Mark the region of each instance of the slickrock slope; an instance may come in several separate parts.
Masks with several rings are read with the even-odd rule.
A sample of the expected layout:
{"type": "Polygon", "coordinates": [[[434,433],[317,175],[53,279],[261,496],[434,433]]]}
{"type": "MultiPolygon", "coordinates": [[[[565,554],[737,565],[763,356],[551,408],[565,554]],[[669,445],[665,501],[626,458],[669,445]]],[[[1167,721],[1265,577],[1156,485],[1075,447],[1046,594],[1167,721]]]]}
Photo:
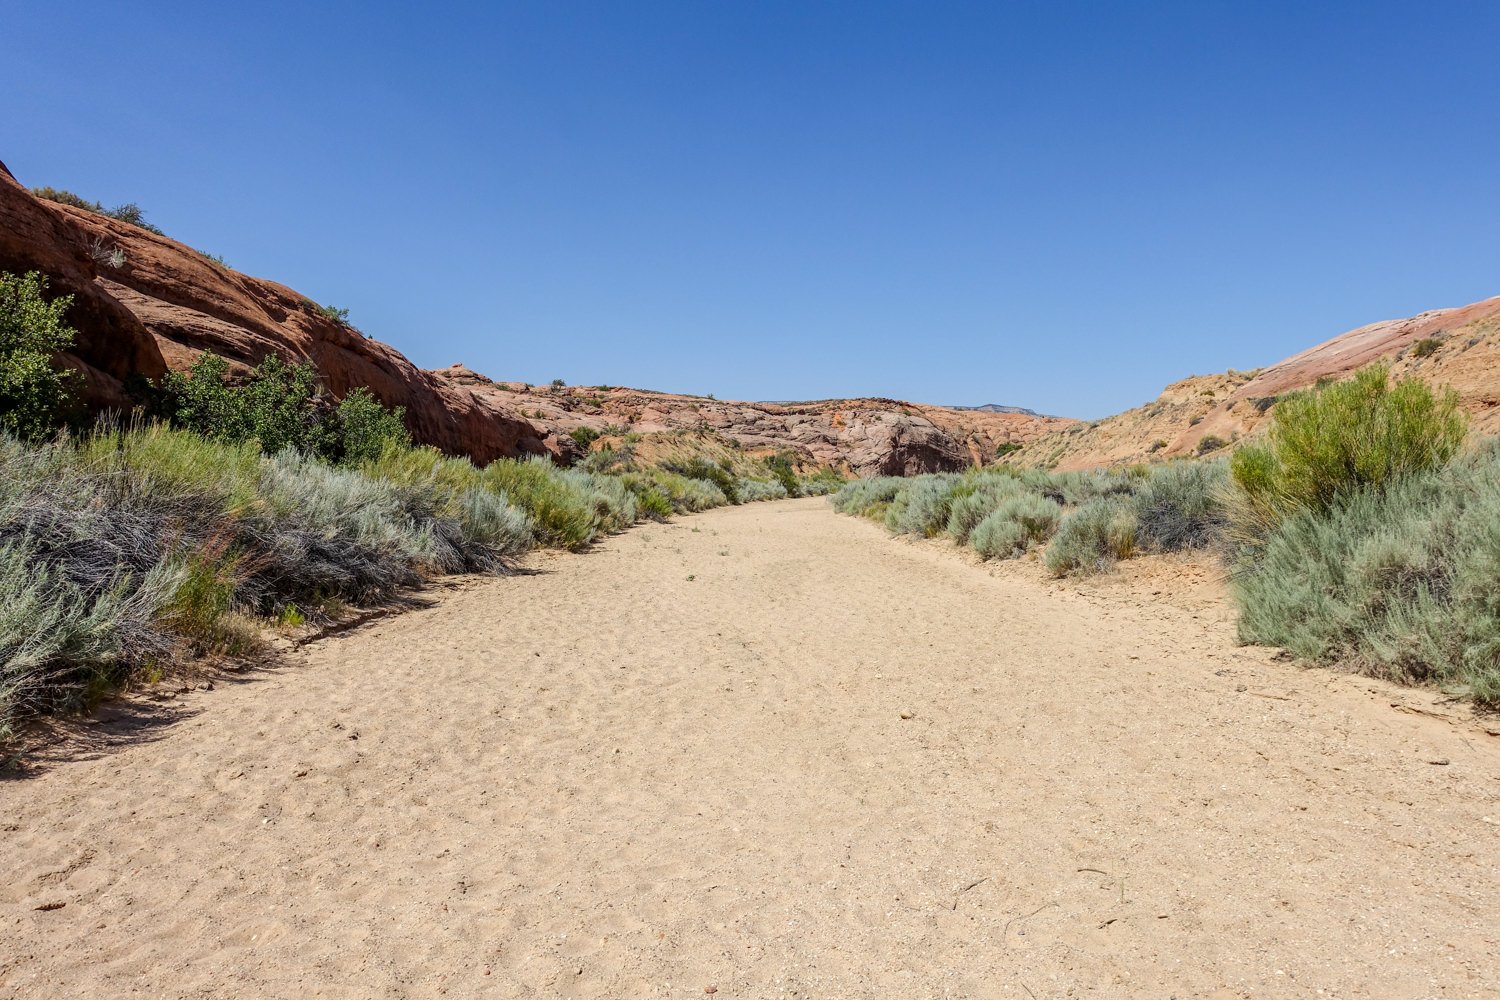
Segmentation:
{"type": "Polygon", "coordinates": [[[396,350],[318,312],[312,301],[283,285],[239,273],[178,242],[106,216],[34,198],[0,164],[0,270],[45,272],[54,291],[76,297],[68,319],[80,332],[68,364],[86,375],[88,401],[97,409],[129,406],[122,384],[131,374],[155,379],[168,370],[188,367],[203,350],[215,351],[243,370],[272,353],[313,362],[333,395],[340,396],[353,386],[366,385],[388,405],[405,407],[416,440],[481,460],[548,451],[545,432],[512,412],[492,409],[468,391],[421,371],[396,350]]]}
{"type": "Polygon", "coordinates": [[[1088,425],[1077,424],[1034,442],[1009,460],[1016,463],[1070,469],[1127,463],[1215,450],[1213,439],[1226,443],[1263,431],[1278,396],[1314,385],[1321,379],[1342,377],[1371,362],[1385,359],[1396,375],[1415,374],[1435,384],[1452,386],[1477,431],[1500,434],[1500,296],[1462,307],[1434,310],[1406,319],[1379,322],[1355,329],[1261,370],[1191,377],[1168,386],[1156,401],[1088,425]]]}
{"type": "Polygon", "coordinates": [[[568,387],[532,386],[517,382],[494,382],[460,365],[432,373],[437,378],[469,390],[493,406],[517,412],[560,437],[578,429],[620,429],[642,433],[708,429],[751,449],[790,450],[819,463],[844,466],[859,474],[903,474],[960,469],[972,464],[990,464],[1004,445],[1021,445],[1051,430],[1078,423],[1074,420],[1020,413],[967,410],[874,398],[765,403],[722,401],[708,398],[613,387],[568,387]]]}

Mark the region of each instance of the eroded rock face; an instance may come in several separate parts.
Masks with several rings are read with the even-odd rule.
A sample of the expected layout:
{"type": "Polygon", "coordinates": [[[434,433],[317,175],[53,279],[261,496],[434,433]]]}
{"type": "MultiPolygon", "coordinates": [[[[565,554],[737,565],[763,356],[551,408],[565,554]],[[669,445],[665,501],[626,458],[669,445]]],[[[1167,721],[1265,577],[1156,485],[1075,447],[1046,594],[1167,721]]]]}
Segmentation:
{"type": "Polygon", "coordinates": [[[1125,464],[1156,458],[1215,452],[1236,441],[1265,431],[1279,396],[1316,385],[1323,378],[1341,378],[1378,359],[1390,363],[1393,378],[1410,374],[1457,391],[1461,407],[1470,415],[1472,428],[1482,433],[1500,433],[1500,296],[1461,307],[1435,310],[1404,319],[1385,321],[1354,329],[1258,371],[1191,377],[1167,387],[1157,400],[1086,426],[1076,426],[1039,440],[1012,459],[1019,463],[1070,469],[1125,464]],[[1419,341],[1425,342],[1423,351],[1412,350],[1419,341]]]}
{"type": "Polygon", "coordinates": [[[436,378],[464,387],[496,406],[518,412],[562,438],[581,427],[603,432],[614,429],[648,433],[712,430],[751,450],[790,451],[817,463],[839,466],[859,475],[902,474],[953,470],[993,461],[1001,445],[1026,443],[1053,428],[1071,425],[1076,421],[1027,414],[961,410],[873,398],[786,403],[739,402],[615,387],[552,387],[513,382],[495,382],[460,365],[430,373],[436,378]]]}
{"type": "Polygon", "coordinates": [[[204,350],[218,353],[243,372],[274,352],[290,360],[310,360],[335,397],[363,384],[389,406],[404,406],[414,438],[452,454],[468,454],[482,463],[503,456],[547,453],[546,432],[513,412],[494,408],[460,387],[429,376],[392,348],[320,314],[307,298],[278,283],[252,277],[222,266],[183,244],[98,214],[33,198],[9,173],[0,168],[0,269],[16,272],[35,270],[48,274],[52,291],[76,297],[68,320],[78,331],[75,350],[65,361],[87,375],[86,399],[95,409],[128,408],[122,382],[132,374],[157,379],[168,370],[187,368],[204,350]]]}
{"type": "Polygon", "coordinates": [[[356,386],[367,386],[385,405],[405,407],[414,440],[485,463],[498,457],[545,453],[567,463],[584,454],[569,433],[581,427],[626,429],[641,432],[712,429],[750,449],[790,450],[810,460],[864,474],[906,474],[953,469],[992,461],[1002,445],[1021,444],[1069,421],[1026,413],[967,411],[880,399],[827,400],[804,403],[742,403],[629,389],[539,388],[490,380],[459,365],[433,372],[419,370],[398,351],[320,313],[310,300],[284,285],[239,273],[176,241],[98,214],[36,199],[0,165],[0,270],[45,272],[55,293],[76,297],[68,320],[78,331],[75,350],[64,362],[86,374],[86,401],[96,410],[129,408],[124,382],[133,375],[156,380],[169,370],[187,369],[206,350],[224,357],[242,374],[271,354],[312,363],[335,398],[356,386]]]}

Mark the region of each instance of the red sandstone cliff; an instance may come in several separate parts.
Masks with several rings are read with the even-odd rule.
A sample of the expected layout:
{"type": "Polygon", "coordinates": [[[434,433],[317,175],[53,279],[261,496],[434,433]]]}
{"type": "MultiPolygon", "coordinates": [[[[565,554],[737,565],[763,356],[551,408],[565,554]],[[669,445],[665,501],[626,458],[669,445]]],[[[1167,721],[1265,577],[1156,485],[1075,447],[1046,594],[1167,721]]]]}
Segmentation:
{"type": "Polygon", "coordinates": [[[1020,444],[1069,421],[1026,414],[965,411],[878,399],[833,400],[799,404],[739,403],[635,390],[574,388],[551,391],[492,381],[458,366],[437,372],[420,371],[398,351],[320,313],[306,297],[283,285],[238,273],[171,239],[90,211],[37,199],[0,165],[0,270],[44,272],[54,291],[76,297],[68,319],[80,332],[67,363],[86,375],[86,400],[96,409],[129,407],[122,384],[131,374],[156,379],[169,369],[187,368],[203,351],[214,351],[243,372],[271,353],[312,362],[335,397],[366,384],[388,406],[404,406],[415,440],[483,462],[502,456],[548,453],[566,462],[581,451],[567,434],[580,427],[620,426],[643,433],[708,428],[748,448],[795,451],[807,459],[861,473],[913,473],[957,468],[994,459],[1002,444],[1020,444]]]}

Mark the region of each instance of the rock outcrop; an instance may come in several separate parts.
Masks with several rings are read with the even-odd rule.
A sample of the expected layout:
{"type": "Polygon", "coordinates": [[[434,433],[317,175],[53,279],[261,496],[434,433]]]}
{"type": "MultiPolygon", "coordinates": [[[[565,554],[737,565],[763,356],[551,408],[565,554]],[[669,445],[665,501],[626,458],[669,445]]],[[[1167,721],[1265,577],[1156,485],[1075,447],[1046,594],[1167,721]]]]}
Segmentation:
{"type": "Polygon", "coordinates": [[[404,407],[415,440],[483,462],[504,456],[547,454],[567,463],[583,452],[569,433],[583,426],[601,430],[612,425],[640,433],[708,428],[750,449],[790,450],[812,461],[864,473],[918,473],[992,461],[1004,445],[1017,445],[1068,421],[1020,414],[962,411],[875,398],[782,404],[738,403],[636,390],[572,388],[554,391],[492,381],[459,366],[435,372],[420,371],[400,352],[321,312],[314,302],[282,284],[242,274],[181,243],[98,213],[37,199],[0,166],[0,270],[45,272],[54,292],[74,295],[69,321],[79,331],[74,351],[63,361],[85,374],[87,402],[96,410],[129,408],[125,382],[134,375],[152,379],[190,366],[203,351],[216,352],[242,374],[271,354],[312,363],[335,398],[356,386],[367,386],[387,405],[404,407]]]}
{"type": "Polygon", "coordinates": [[[156,379],[168,370],[188,367],[203,351],[214,351],[242,372],[271,354],[314,363],[329,391],[339,397],[355,386],[365,385],[388,406],[404,406],[415,440],[486,463],[496,457],[547,453],[546,431],[512,412],[494,409],[462,388],[421,371],[396,350],[322,314],[313,302],[283,285],[239,273],[178,242],[104,215],[33,198],[0,164],[0,271],[46,273],[53,292],[75,296],[68,320],[78,331],[74,351],[64,361],[86,375],[86,400],[96,409],[129,407],[123,383],[132,375],[156,379]]]}
{"type": "Polygon", "coordinates": [[[583,427],[601,433],[613,429],[643,433],[695,430],[713,431],[751,450],[789,450],[816,463],[839,466],[861,475],[898,474],[953,470],[994,461],[1007,445],[1019,446],[1052,429],[1077,423],[1068,419],[1014,413],[956,409],[875,398],[768,403],[723,401],[709,398],[603,386],[533,386],[517,382],[494,382],[460,365],[430,373],[439,379],[465,388],[496,407],[509,409],[563,437],[583,427]]]}
{"type": "Polygon", "coordinates": [[[1126,464],[1152,459],[1213,452],[1265,429],[1277,399],[1286,393],[1313,386],[1323,379],[1340,378],[1378,359],[1390,363],[1394,377],[1411,374],[1455,390],[1476,431],[1500,434],[1500,296],[1461,307],[1435,310],[1405,319],[1384,321],[1354,329],[1261,370],[1191,377],[1168,386],[1156,401],[1087,425],[1078,424],[1038,439],[1007,459],[1015,463],[1065,469],[1126,464]]]}

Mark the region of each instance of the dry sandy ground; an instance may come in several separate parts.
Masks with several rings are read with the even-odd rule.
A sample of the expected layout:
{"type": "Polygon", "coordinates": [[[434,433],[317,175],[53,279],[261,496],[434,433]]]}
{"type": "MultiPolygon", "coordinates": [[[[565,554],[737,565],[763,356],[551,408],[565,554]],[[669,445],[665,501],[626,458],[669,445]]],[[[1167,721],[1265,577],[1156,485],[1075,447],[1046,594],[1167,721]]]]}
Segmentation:
{"type": "Polygon", "coordinates": [[[179,700],[175,724],[139,729],[139,740],[0,785],[0,996],[202,996],[787,997],[1474,997],[1500,992],[1500,742],[1479,727],[1392,709],[1390,688],[1274,662],[1266,652],[1233,649],[1223,607],[1188,608],[976,567],[934,545],[906,545],[815,500],[731,508],[613,538],[587,556],[538,556],[534,574],[469,585],[422,609],[302,648],[286,664],[179,700]]]}

